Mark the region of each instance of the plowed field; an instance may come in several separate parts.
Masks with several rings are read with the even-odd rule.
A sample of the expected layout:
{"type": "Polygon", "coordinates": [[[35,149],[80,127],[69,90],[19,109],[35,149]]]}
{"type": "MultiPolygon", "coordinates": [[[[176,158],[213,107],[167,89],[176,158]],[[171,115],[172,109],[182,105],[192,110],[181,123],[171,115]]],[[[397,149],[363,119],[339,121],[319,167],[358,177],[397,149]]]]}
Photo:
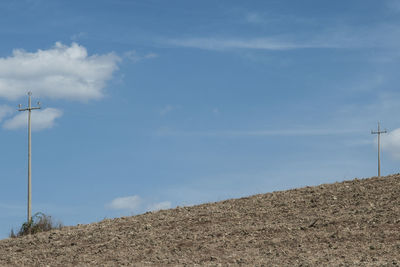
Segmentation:
{"type": "Polygon", "coordinates": [[[0,265],[25,266],[45,265],[56,266],[89,265],[93,266],[146,265],[164,266],[169,265],[220,265],[309,266],[338,265],[349,266],[382,265],[391,266],[400,264],[400,175],[392,175],[387,177],[362,179],[264,194],[189,207],[183,207],[116,219],[109,219],[96,223],[71,227],[19,238],[0,240],[0,265]]]}

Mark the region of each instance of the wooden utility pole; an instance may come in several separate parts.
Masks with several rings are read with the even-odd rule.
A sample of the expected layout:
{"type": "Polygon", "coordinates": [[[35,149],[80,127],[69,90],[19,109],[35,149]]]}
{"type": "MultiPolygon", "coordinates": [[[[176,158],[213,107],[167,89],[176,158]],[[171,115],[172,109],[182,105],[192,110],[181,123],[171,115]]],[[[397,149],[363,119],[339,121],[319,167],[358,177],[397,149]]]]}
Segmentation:
{"type": "Polygon", "coordinates": [[[21,108],[21,104],[20,103],[18,111],[28,111],[28,197],[27,218],[27,222],[29,222],[32,220],[31,211],[31,111],[36,109],[40,109],[40,102],[37,103],[39,107],[32,107],[31,104],[31,97],[32,93],[28,91],[28,107],[26,108],[21,108]]]}
{"type": "Polygon", "coordinates": [[[383,131],[380,130],[380,124],[378,121],[378,129],[377,131],[373,131],[372,129],[371,134],[377,134],[378,138],[378,177],[380,177],[380,135],[384,133],[387,133],[387,130],[386,129],[383,131]]]}

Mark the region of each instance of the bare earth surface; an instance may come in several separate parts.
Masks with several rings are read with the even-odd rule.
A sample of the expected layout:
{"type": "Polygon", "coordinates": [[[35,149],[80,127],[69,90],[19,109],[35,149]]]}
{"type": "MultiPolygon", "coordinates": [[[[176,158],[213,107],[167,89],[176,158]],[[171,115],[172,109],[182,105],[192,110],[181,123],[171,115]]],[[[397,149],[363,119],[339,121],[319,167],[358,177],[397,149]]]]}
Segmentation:
{"type": "Polygon", "coordinates": [[[384,177],[349,181],[259,195],[190,207],[172,209],[135,216],[102,221],[98,223],[65,228],[22,238],[0,240],[0,266],[86,266],[155,265],[160,266],[191,265],[212,265],[317,266],[329,265],[356,266],[376,265],[381,266],[394,266],[400,264],[400,174],[384,177]]]}

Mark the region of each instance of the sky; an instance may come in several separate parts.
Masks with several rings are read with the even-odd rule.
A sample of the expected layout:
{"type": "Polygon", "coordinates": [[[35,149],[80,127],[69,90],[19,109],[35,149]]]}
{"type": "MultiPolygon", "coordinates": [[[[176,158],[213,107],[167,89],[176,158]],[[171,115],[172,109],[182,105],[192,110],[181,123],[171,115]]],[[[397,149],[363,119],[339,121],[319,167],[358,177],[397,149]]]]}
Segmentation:
{"type": "Polygon", "coordinates": [[[104,219],[257,194],[377,175],[377,136],[370,133],[377,128],[378,120],[388,133],[382,135],[381,175],[399,173],[400,153],[400,0],[305,0],[301,1],[275,0],[250,1],[228,0],[211,1],[173,0],[99,0],[93,1],[29,0],[13,1],[0,1],[0,238],[7,238],[12,227],[16,231],[26,219],[27,189],[27,112],[18,112],[18,105],[27,106],[27,92],[32,91],[32,103],[41,102],[41,109],[32,111],[32,213],[43,212],[66,225],[86,224],[104,219]]]}

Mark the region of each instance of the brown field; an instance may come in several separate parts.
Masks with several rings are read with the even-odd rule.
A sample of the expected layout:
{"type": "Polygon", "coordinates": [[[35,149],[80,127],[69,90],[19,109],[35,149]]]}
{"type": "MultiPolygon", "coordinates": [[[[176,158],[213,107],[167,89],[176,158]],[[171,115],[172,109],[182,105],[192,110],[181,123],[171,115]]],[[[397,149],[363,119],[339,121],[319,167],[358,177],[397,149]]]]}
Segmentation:
{"type": "Polygon", "coordinates": [[[293,266],[364,266],[368,265],[393,266],[400,264],[400,175],[393,175],[385,177],[355,180],[265,194],[190,207],[183,207],[116,219],[109,219],[96,223],[71,227],[19,238],[0,240],[0,266],[56,266],[89,265],[93,266],[148,265],[165,266],[192,265],[293,266]]]}

